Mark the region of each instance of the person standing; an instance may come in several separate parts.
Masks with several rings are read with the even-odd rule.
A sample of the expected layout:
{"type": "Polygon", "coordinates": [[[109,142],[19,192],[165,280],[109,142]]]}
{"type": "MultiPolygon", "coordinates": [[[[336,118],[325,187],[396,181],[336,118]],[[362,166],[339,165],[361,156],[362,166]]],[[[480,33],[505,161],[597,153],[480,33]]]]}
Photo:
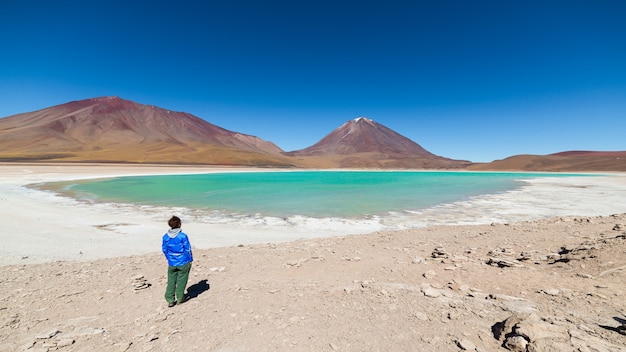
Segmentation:
{"type": "Polygon", "coordinates": [[[168,307],[172,307],[178,304],[185,302],[186,298],[184,293],[188,280],[193,260],[191,245],[187,235],[181,229],[182,223],[179,217],[173,215],[168,222],[170,228],[164,235],[162,239],[162,250],[168,262],[168,280],[165,294],[165,298],[168,303],[168,307]]]}

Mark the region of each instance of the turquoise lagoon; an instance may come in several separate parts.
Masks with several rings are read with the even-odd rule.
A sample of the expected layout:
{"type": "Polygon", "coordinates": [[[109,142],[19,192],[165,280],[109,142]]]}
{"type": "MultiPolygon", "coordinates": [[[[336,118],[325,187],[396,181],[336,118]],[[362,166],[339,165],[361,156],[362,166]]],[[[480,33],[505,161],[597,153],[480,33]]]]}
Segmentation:
{"type": "Polygon", "coordinates": [[[581,175],[566,174],[512,173],[464,172],[366,171],[269,171],[265,172],[220,173],[177,175],[118,177],[109,179],[73,181],[48,184],[44,187],[85,201],[100,203],[122,203],[161,207],[178,207],[243,216],[248,215],[285,218],[292,216],[301,216],[313,218],[334,218],[361,219],[374,216],[383,217],[392,214],[411,213],[487,195],[499,194],[514,191],[524,186],[527,180],[545,177],[568,177],[581,175]]]}

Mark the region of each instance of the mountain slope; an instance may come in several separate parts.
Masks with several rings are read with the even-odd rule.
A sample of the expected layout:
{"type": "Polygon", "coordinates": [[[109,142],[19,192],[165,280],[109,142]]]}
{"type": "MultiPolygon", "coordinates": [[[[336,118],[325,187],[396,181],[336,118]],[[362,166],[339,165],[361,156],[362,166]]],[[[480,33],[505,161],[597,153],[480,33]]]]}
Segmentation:
{"type": "Polygon", "coordinates": [[[282,150],[274,144],[249,135],[241,134],[218,127],[188,113],[175,112],[114,97],[103,97],[71,102],[33,112],[15,115],[0,119],[0,158],[7,160],[41,159],[71,161],[143,162],[175,162],[217,164],[286,166],[290,164],[281,154],[282,150]]]}
{"type": "Polygon", "coordinates": [[[364,117],[360,117],[355,119],[348,121],[336,129],[312,146],[304,149],[286,153],[291,156],[298,157],[300,161],[327,166],[348,167],[404,168],[462,168],[472,163],[466,161],[452,160],[432,154],[418,144],[390,129],[370,119],[364,117]]]}
{"type": "Polygon", "coordinates": [[[488,163],[471,165],[468,169],[480,171],[538,171],[561,172],[602,171],[615,171],[626,172],[626,151],[614,151],[610,152],[594,151],[569,151],[546,155],[518,155],[495,161],[488,163]]]}

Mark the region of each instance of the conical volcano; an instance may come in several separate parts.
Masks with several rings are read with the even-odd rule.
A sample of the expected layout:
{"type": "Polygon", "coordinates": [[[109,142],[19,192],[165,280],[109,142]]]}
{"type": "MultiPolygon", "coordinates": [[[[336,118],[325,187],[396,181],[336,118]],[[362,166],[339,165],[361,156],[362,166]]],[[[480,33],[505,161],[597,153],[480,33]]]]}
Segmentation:
{"type": "Polygon", "coordinates": [[[388,168],[432,168],[437,169],[462,168],[472,163],[466,161],[454,160],[438,156],[428,151],[410,139],[366,117],[358,117],[343,124],[312,146],[304,149],[286,153],[288,155],[307,159],[314,164],[324,165],[330,167],[364,167],[369,168],[373,167],[388,168]]]}

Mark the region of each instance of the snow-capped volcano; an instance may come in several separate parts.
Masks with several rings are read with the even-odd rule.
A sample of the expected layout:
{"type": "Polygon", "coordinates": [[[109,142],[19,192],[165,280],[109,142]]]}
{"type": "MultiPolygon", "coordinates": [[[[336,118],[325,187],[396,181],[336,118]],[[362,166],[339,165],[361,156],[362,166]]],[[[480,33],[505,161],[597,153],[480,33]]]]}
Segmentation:
{"type": "Polygon", "coordinates": [[[409,167],[456,168],[466,166],[470,162],[453,160],[441,157],[431,153],[416,143],[381,124],[362,116],[346,122],[312,146],[304,149],[287,153],[292,156],[324,157],[333,159],[342,167],[380,167],[391,166],[405,168],[409,167]]]}
{"type": "Polygon", "coordinates": [[[359,117],[346,122],[312,146],[298,151],[292,152],[295,155],[313,155],[330,154],[349,155],[355,153],[369,152],[390,153],[417,155],[425,157],[435,157],[435,155],[430,153],[416,143],[392,130],[365,117],[359,117]]]}

